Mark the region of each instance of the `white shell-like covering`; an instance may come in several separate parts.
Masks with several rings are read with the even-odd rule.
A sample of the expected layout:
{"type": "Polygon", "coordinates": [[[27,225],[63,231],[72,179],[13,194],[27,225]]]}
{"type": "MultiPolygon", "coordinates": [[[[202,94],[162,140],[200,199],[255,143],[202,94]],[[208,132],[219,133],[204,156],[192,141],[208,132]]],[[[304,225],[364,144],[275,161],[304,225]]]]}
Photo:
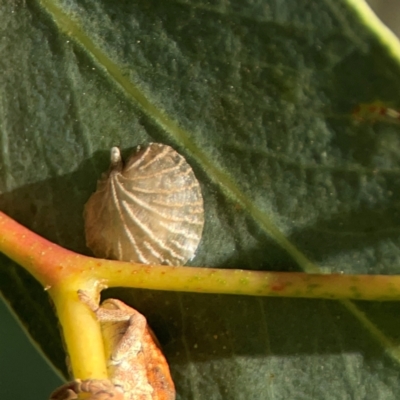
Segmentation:
{"type": "Polygon", "coordinates": [[[88,246],[97,257],[152,264],[183,265],[193,257],[201,238],[204,222],[204,214],[203,201],[200,186],[190,166],[185,159],[169,146],[151,142],[146,148],[138,148],[136,153],[132,154],[124,166],[118,147],[111,148],[111,165],[109,173],[98,182],[97,190],[86,203],[84,212],[86,240],[88,246]]]}

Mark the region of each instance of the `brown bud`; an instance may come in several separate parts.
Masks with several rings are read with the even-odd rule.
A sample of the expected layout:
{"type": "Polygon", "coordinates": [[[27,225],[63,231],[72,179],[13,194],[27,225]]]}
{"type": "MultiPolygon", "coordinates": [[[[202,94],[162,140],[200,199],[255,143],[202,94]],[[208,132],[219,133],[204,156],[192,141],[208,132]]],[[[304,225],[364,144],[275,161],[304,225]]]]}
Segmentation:
{"type": "Polygon", "coordinates": [[[98,380],[94,379],[82,381],[78,379],[67,383],[55,390],[50,396],[50,400],[74,400],[78,399],[95,400],[124,400],[124,395],[121,389],[113,385],[111,381],[107,380],[98,380]],[[88,397],[89,393],[91,397],[88,397]]]}

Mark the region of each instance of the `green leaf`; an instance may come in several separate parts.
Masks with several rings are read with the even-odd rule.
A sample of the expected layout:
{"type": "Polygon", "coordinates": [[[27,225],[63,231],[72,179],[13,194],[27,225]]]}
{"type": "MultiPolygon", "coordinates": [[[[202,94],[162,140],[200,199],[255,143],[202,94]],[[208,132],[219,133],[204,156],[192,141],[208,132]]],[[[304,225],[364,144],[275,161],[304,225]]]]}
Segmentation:
{"type": "MultiPolygon", "coordinates": [[[[199,1],[60,1],[50,0],[19,2],[1,0],[0,113],[1,144],[0,209],[41,235],[72,250],[90,255],[84,244],[82,210],[101,173],[108,168],[109,148],[118,144],[126,153],[139,143],[154,141],[170,144],[189,160],[202,185],[206,210],[206,223],[203,240],[192,265],[263,270],[399,274],[400,123],[392,117],[357,122],[351,113],[358,104],[378,102],[400,109],[400,45],[359,1],[314,2],[270,1],[203,2],[199,1]]],[[[171,367],[180,399],[396,399],[400,388],[399,305],[174,293],[115,289],[106,295],[124,299],[146,315],[162,343],[171,367]]],[[[65,370],[56,320],[43,290],[20,268],[2,256],[0,268],[0,288],[55,366],[65,370]]]]}

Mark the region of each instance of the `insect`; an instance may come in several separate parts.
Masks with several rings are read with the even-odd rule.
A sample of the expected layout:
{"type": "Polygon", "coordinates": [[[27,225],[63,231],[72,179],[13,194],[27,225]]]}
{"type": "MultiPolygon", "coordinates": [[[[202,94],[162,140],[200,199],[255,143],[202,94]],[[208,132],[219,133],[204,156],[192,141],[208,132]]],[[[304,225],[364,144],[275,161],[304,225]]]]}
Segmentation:
{"type": "Polygon", "coordinates": [[[380,101],[375,101],[375,102],[364,104],[365,103],[360,104],[353,110],[352,115],[355,120],[359,122],[368,121],[373,123],[377,121],[383,121],[398,124],[400,123],[400,112],[392,108],[390,108],[384,103],[380,101]]]}
{"type": "Polygon", "coordinates": [[[201,238],[204,222],[204,214],[203,201],[200,186],[190,166],[185,159],[169,146],[151,142],[147,147],[140,147],[123,163],[119,149],[115,146],[111,150],[111,163],[109,171],[98,181],[97,190],[86,203],[84,212],[86,243],[97,257],[107,258],[150,264],[182,265],[193,257],[201,238]]]}
{"type": "Polygon", "coordinates": [[[50,400],[67,400],[78,399],[80,393],[90,394],[89,400],[175,400],[175,390],[167,362],[161,351],[157,340],[147,323],[146,318],[137,311],[117,299],[106,299],[99,308],[96,303],[85,291],[78,291],[79,299],[88,305],[95,314],[100,322],[107,361],[107,368],[109,380],[76,380],[66,384],[53,393],[50,400]]]}

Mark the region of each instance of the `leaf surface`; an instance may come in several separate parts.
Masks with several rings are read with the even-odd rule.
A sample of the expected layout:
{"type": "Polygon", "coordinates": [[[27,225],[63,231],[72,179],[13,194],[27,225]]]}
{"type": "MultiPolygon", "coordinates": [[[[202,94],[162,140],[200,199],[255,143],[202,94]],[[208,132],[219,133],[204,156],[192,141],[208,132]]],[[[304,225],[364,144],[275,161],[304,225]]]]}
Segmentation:
{"type": "MultiPolygon", "coordinates": [[[[356,122],[351,111],[358,105],[377,101],[399,109],[400,67],[400,46],[358,2],[233,1],[229,2],[180,1],[74,1],[10,2],[3,0],[0,9],[1,30],[0,121],[0,208],[18,221],[52,241],[77,252],[88,254],[83,236],[82,208],[108,164],[109,148],[120,145],[126,156],[135,145],[152,141],[169,144],[186,157],[201,183],[205,201],[206,221],[203,240],[191,265],[264,270],[399,274],[400,125],[394,120],[356,122]]],[[[395,304],[342,302],[154,292],[116,289],[106,294],[124,299],[148,317],[169,359],[180,399],[347,399],[396,399],[399,388],[399,306],[395,304]]],[[[20,268],[2,256],[0,270],[0,288],[57,369],[65,369],[56,320],[43,290],[20,268]]]]}

